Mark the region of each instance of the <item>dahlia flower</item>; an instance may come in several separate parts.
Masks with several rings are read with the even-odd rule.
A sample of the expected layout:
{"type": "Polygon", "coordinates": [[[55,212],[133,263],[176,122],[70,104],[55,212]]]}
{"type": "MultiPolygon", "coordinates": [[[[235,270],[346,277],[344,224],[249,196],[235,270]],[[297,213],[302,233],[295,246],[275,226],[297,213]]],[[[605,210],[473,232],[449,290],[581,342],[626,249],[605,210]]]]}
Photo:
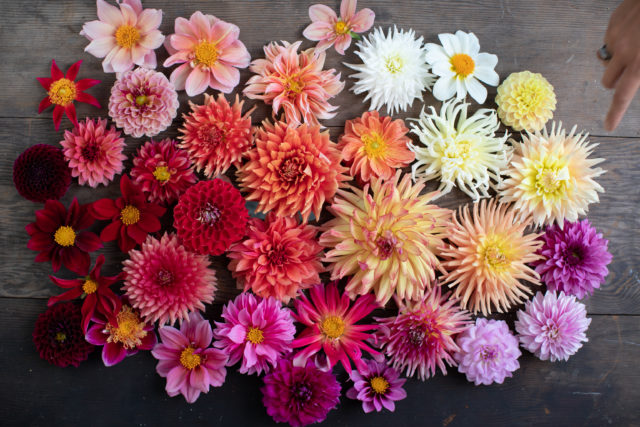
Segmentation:
{"type": "Polygon", "coordinates": [[[125,145],[124,138],[120,137],[120,132],[112,126],[107,127],[107,119],[99,119],[93,120],[88,118],[78,124],[71,131],[65,130],[64,138],[60,143],[63,148],[64,155],[70,167],[72,176],[77,178],[80,185],[87,184],[95,189],[99,184],[108,185],[114,178],[116,174],[121,174],[124,168],[123,161],[127,159],[123,152],[125,145]]]}
{"type": "Polygon", "coordinates": [[[178,320],[183,321],[187,319],[190,312],[205,310],[204,304],[212,303],[216,287],[216,272],[210,268],[208,257],[192,253],[182,246],[175,235],[165,233],[159,240],[149,235],[139,250],[129,251],[129,258],[123,262],[125,275],[124,290],[133,308],[138,309],[145,320],[150,323],[157,321],[161,324],[169,323],[173,324],[178,320]]]}
{"type": "Polygon", "coordinates": [[[498,107],[497,112],[502,122],[517,131],[535,132],[541,130],[552,117],[556,106],[556,98],[553,87],[541,74],[525,71],[511,74],[498,86],[496,100],[498,107]]]}
{"type": "Polygon", "coordinates": [[[399,30],[394,26],[393,33],[390,27],[387,36],[380,27],[356,45],[359,50],[355,52],[362,59],[363,64],[343,64],[358,72],[349,77],[357,79],[351,90],[356,94],[367,93],[364,102],[370,100],[370,110],[378,110],[385,106],[388,115],[392,115],[396,112],[406,111],[412,104],[415,99],[422,100],[423,92],[433,84],[433,77],[426,62],[426,51],[423,45],[423,38],[416,39],[413,29],[407,31],[399,30]]]}
{"type": "Polygon", "coordinates": [[[561,292],[547,291],[544,295],[539,291],[532,301],[527,302],[524,309],[517,312],[518,319],[515,323],[515,327],[518,334],[521,345],[541,360],[549,360],[553,362],[560,360],[567,360],[582,347],[583,342],[587,342],[586,332],[592,320],[586,317],[587,312],[585,305],[577,301],[575,296],[568,296],[561,292]]]}
{"type": "Polygon", "coordinates": [[[468,205],[461,207],[449,226],[448,245],[444,245],[440,255],[443,260],[442,264],[447,272],[443,277],[443,284],[448,284],[450,288],[455,288],[454,296],[461,299],[461,307],[467,308],[475,314],[479,311],[486,315],[496,311],[501,313],[514,305],[520,304],[532,294],[530,288],[519,280],[525,280],[534,285],[540,285],[539,275],[527,265],[541,258],[535,251],[542,245],[536,233],[524,234],[525,229],[531,225],[531,218],[518,220],[514,209],[504,204],[496,203],[494,198],[488,203],[484,200],[473,204],[473,217],[468,205]]]}
{"type": "Polygon", "coordinates": [[[238,171],[239,183],[242,189],[248,193],[247,200],[258,200],[257,212],[268,212],[272,210],[279,216],[293,216],[300,212],[305,223],[309,216],[312,212],[319,219],[324,202],[332,198],[343,181],[349,179],[342,173],[347,170],[340,165],[341,155],[335,144],[330,140],[328,131],[320,132],[319,126],[296,126],[282,122],[271,123],[264,121],[262,127],[256,131],[256,146],[248,154],[248,160],[238,171]]]}
{"type": "Polygon", "coordinates": [[[351,399],[356,399],[361,401],[365,413],[369,413],[373,411],[380,412],[385,408],[393,412],[395,409],[395,402],[404,399],[407,395],[405,391],[402,387],[406,381],[406,379],[399,378],[399,372],[385,363],[371,360],[367,360],[365,368],[360,372],[356,370],[351,371],[349,375],[355,385],[346,392],[346,396],[351,399]]]}
{"type": "Polygon", "coordinates": [[[489,385],[493,383],[502,384],[505,378],[510,378],[515,370],[520,369],[518,359],[521,355],[518,345],[518,340],[511,332],[506,322],[502,320],[490,320],[482,318],[477,318],[475,324],[458,336],[456,342],[460,349],[454,356],[460,372],[465,374],[468,381],[473,382],[477,385],[489,385]]]}
{"type": "Polygon", "coordinates": [[[144,135],[150,137],[154,136],[168,128],[176,116],[179,104],[177,94],[173,85],[162,73],[143,68],[138,68],[125,74],[117,80],[111,90],[111,95],[109,101],[109,115],[115,122],[117,127],[122,128],[126,134],[138,138],[144,135]]]}
{"type": "Polygon", "coordinates": [[[225,382],[227,356],[220,350],[210,347],[213,337],[210,323],[198,313],[190,313],[187,319],[181,323],[179,330],[170,326],[164,326],[157,329],[162,342],[155,346],[151,353],[159,361],[156,370],[161,377],[167,378],[166,390],[168,395],[172,397],[182,393],[188,403],[194,403],[202,393],[208,393],[210,386],[219,387],[225,382]]]}
{"type": "Polygon", "coordinates": [[[186,248],[199,254],[220,255],[226,251],[231,244],[239,240],[245,235],[248,218],[248,211],[245,205],[245,201],[238,190],[231,184],[220,179],[215,179],[211,181],[201,181],[191,187],[181,196],[177,205],[174,210],[174,226],[181,241],[186,248]]]}
{"type": "Polygon", "coordinates": [[[543,245],[538,252],[544,259],[535,262],[534,266],[549,290],[556,291],[562,291],[568,295],[574,295],[581,299],[590,294],[602,284],[608,274],[607,265],[611,262],[612,256],[608,250],[608,242],[586,219],[582,221],[573,223],[565,222],[563,229],[555,225],[548,227],[541,237],[543,245]]]}
{"type": "Polygon", "coordinates": [[[140,0],[122,0],[117,2],[119,9],[102,0],[97,0],[97,8],[98,20],[91,21],[84,24],[80,35],[85,37],[91,42],[83,50],[98,58],[104,58],[102,64],[104,72],[108,73],[112,72],[121,73],[131,70],[136,65],[150,69],[155,69],[157,64],[156,57],[154,50],[162,45],[164,37],[158,29],[162,19],[162,10],[152,9],[143,9],[140,0]]]}
{"type": "Polygon", "coordinates": [[[229,104],[224,95],[220,94],[217,99],[205,93],[205,101],[203,105],[199,105],[189,102],[191,113],[183,115],[185,125],[179,129],[181,142],[179,147],[187,151],[198,172],[203,171],[208,179],[225,173],[232,164],[238,167],[253,143],[253,132],[250,115],[255,107],[242,114],[242,109],[244,101],[240,102],[237,95],[233,105],[229,104]]]}
{"type": "Polygon", "coordinates": [[[423,109],[416,124],[412,124],[412,132],[419,137],[420,143],[409,143],[409,149],[413,151],[417,160],[412,166],[412,177],[415,181],[417,177],[427,180],[439,178],[441,182],[438,190],[441,195],[449,193],[456,185],[476,202],[483,197],[489,197],[489,188],[495,189],[502,181],[501,174],[508,166],[513,151],[506,143],[508,132],[501,136],[496,134],[500,125],[494,109],[480,109],[468,118],[468,104],[455,100],[444,102],[439,115],[432,106],[427,112],[423,109]]]}
{"type": "Polygon", "coordinates": [[[175,19],[175,34],[169,35],[165,43],[165,47],[171,56],[165,60],[163,67],[169,67],[175,64],[181,64],[170,74],[170,79],[177,90],[185,90],[188,96],[195,96],[205,91],[208,87],[228,94],[238,85],[240,76],[238,68],[246,68],[250,61],[250,56],[244,44],[238,40],[240,29],[235,25],[224,21],[212,15],[206,15],[197,10],[188,20],[181,17],[175,19]]]}
{"type": "Polygon", "coordinates": [[[580,215],[585,215],[589,204],[599,202],[598,192],[605,191],[594,179],[606,172],[602,169],[594,166],[605,160],[589,158],[597,144],[590,144],[586,139],[588,134],[575,134],[576,127],[567,135],[560,124],[556,127],[554,122],[549,134],[545,128],[541,133],[523,135],[523,143],[514,143],[516,147],[510,166],[503,174],[509,177],[499,186],[501,201],[509,203],[513,202],[522,217],[532,215],[536,226],[557,224],[562,228],[565,220],[575,223],[580,215]]]}
{"type": "Polygon", "coordinates": [[[340,395],[340,385],[332,373],[321,370],[309,359],[304,366],[296,366],[287,358],[282,358],[275,369],[264,377],[264,385],[261,389],[263,396],[263,403],[269,415],[277,422],[289,423],[293,427],[303,426],[324,421],[329,411],[337,407],[340,395]]]}
{"type": "Polygon", "coordinates": [[[363,295],[373,291],[379,304],[385,305],[394,294],[401,299],[419,300],[435,280],[435,269],[441,266],[436,256],[446,236],[446,226],[452,211],[429,204],[435,193],[420,195],[424,185],[421,181],[412,187],[410,175],[406,175],[401,179],[399,170],[393,179],[386,181],[375,178],[361,190],[351,186],[351,192],[340,190],[329,210],[336,217],[323,225],[324,233],[320,236],[319,244],[330,249],[323,260],[331,264],[331,281],[351,275],[346,287],[350,296],[363,295]]]}
{"type": "Polygon", "coordinates": [[[487,90],[480,82],[493,86],[497,86],[499,82],[499,76],[494,70],[499,58],[495,54],[479,53],[480,45],[477,37],[472,33],[466,33],[460,30],[453,34],[446,33],[437,35],[442,45],[431,43],[426,44],[427,55],[426,60],[432,67],[432,71],[438,78],[433,88],[433,95],[437,100],[445,101],[456,95],[456,99],[464,99],[468,93],[478,104],[483,104],[487,96],[487,90]]]}
{"type": "Polygon", "coordinates": [[[273,298],[263,299],[248,293],[242,293],[223,307],[222,314],[223,322],[215,322],[216,327],[212,333],[217,340],[214,345],[230,357],[226,366],[232,366],[241,360],[240,373],[257,374],[268,372],[277,365],[278,360],[286,354],[291,352],[291,343],[295,334],[295,328],[290,310],[282,307],[281,303],[273,298]]]}
{"type": "Polygon", "coordinates": [[[323,70],[326,54],[311,48],[298,53],[301,41],[291,44],[283,40],[282,45],[273,42],[264,47],[265,59],[258,59],[251,62],[250,70],[256,74],[249,79],[243,92],[248,98],[262,100],[268,105],[272,105],[274,119],[282,107],[284,111],[286,122],[292,125],[299,125],[303,121],[312,126],[319,126],[319,120],[329,119],[335,116],[337,107],[329,104],[328,100],[340,93],[344,87],[344,82],[340,81],[340,74],[333,69],[323,70]]]}
{"type": "Polygon", "coordinates": [[[321,260],[322,248],[316,241],[317,228],[311,225],[301,224],[295,217],[278,217],[271,211],[264,221],[258,218],[253,218],[249,221],[247,229],[247,238],[232,245],[227,254],[231,261],[228,268],[238,281],[238,286],[246,291],[251,290],[257,295],[265,298],[272,297],[285,303],[297,296],[300,289],[305,289],[320,282],[319,273],[323,271],[321,260]]]}
{"type": "Polygon", "coordinates": [[[65,160],[63,152],[60,148],[45,144],[38,144],[28,148],[17,157],[13,166],[13,179],[16,189],[20,195],[30,201],[43,203],[49,200],[56,200],[64,196],[71,183],[71,172],[65,160]]]}

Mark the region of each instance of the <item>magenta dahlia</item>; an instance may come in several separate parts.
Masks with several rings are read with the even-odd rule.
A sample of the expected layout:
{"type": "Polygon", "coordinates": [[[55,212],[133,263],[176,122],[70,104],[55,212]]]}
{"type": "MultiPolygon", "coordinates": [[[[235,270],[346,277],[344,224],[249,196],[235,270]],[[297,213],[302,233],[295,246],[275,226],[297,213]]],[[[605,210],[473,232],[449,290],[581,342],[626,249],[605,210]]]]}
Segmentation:
{"type": "Polygon", "coordinates": [[[45,144],[37,144],[23,151],[14,162],[13,171],[13,178],[14,184],[19,194],[30,201],[43,203],[48,200],[57,200],[65,194],[71,182],[71,172],[60,148],[45,144]]]}
{"type": "Polygon", "coordinates": [[[380,412],[384,408],[393,412],[395,409],[395,402],[404,399],[407,395],[405,391],[402,387],[407,380],[399,377],[399,372],[385,363],[367,359],[365,368],[359,371],[354,369],[349,375],[355,385],[346,392],[346,396],[351,399],[356,399],[361,401],[365,413],[369,413],[373,411],[380,412]]]}

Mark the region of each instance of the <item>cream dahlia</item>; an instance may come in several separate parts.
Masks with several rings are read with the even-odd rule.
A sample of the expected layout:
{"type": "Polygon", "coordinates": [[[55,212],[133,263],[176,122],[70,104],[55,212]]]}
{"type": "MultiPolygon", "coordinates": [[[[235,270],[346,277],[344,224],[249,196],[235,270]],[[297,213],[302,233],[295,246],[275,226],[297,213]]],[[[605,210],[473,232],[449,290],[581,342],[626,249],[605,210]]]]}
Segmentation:
{"type": "Polygon", "coordinates": [[[535,132],[541,130],[552,117],[556,106],[556,98],[553,87],[541,74],[524,71],[510,74],[500,85],[497,90],[496,103],[498,107],[497,112],[502,122],[517,131],[525,130],[529,132],[535,132]]]}

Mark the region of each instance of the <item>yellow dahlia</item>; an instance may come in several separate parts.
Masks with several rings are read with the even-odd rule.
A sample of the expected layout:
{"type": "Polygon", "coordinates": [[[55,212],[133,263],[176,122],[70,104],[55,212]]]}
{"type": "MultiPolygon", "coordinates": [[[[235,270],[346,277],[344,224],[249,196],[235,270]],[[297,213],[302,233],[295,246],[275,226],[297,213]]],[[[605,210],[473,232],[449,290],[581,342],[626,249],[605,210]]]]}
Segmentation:
{"type": "Polygon", "coordinates": [[[533,132],[541,130],[548,120],[552,119],[556,104],[556,98],[553,86],[540,74],[527,71],[510,74],[497,89],[496,103],[498,107],[498,114],[502,122],[517,131],[525,130],[529,132],[533,132]]]}
{"type": "Polygon", "coordinates": [[[329,210],[335,217],[323,226],[324,231],[319,241],[322,246],[329,248],[324,261],[331,263],[332,281],[351,275],[345,290],[352,296],[366,294],[373,291],[379,304],[385,304],[395,294],[402,299],[418,301],[435,280],[435,269],[442,269],[436,256],[446,236],[446,228],[451,216],[451,211],[429,203],[437,193],[420,194],[425,185],[421,181],[412,186],[410,176],[406,175],[400,180],[401,170],[393,178],[384,181],[380,178],[374,178],[362,189],[350,187],[351,191],[339,190],[329,210]]]}
{"type": "Polygon", "coordinates": [[[537,238],[541,235],[536,233],[524,234],[524,230],[533,222],[530,217],[520,220],[516,218],[516,212],[509,205],[498,203],[493,199],[486,204],[486,199],[473,204],[473,217],[468,205],[461,207],[448,229],[448,239],[450,243],[442,250],[440,255],[444,261],[442,265],[448,272],[443,278],[443,283],[455,288],[453,297],[460,298],[462,308],[467,308],[475,314],[480,311],[485,315],[491,313],[493,308],[501,313],[512,305],[522,303],[531,293],[530,288],[519,280],[525,280],[535,285],[540,285],[539,275],[527,264],[543,258],[535,253],[542,243],[537,238]]]}
{"type": "Polygon", "coordinates": [[[565,220],[575,223],[580,215],[585,215],[588,209],[588,205],[599,201],[598,193],[605,190],[593,179],[605,173],[603,169],[593,167],[605,160],[589,158],[597,144],[588,145],[587,134],[575,134],[575,125],[567,136],[560,123],[557,127],[554,121],[550,134],[546,129],[541,132],[523,134],[523,142],[516,145],[514,156],[509,168],[504,174],[510,177],[503,181],[499,188],[502,202],[513,202],[521,217],[532,215],[536,226],[556,223],[562,228],[565,220]]]}

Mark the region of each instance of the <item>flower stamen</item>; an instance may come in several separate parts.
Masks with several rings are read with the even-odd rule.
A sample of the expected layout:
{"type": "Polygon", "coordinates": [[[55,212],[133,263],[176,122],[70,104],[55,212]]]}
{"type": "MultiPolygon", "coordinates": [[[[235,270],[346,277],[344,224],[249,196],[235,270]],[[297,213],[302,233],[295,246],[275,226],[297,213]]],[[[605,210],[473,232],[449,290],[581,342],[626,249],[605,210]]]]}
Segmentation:
{"type": "Polygon", "coordinates": [[[463,53],[459,53],[454,55],[450,58],[451,70],[455,73],[457,78],[465,78],[471,74],[472,74],[475,69],[475,63],[472,58],[468,55],[463,53]]]}
{"type": "Polygon", "coordinates": [[[141,36],[138,30],[133,26],[126,24],[120,26],[116,31],[115,36],[117,45],[124,48],[130,48],[134,46],[139,40],[141,36]]]}
{"type": "Polygon", "coordinates": [[[49,98],[52,103],[63,107],[68,105],[74,101],[76,97],[77,91],[76,86],[74,82],[66,78],[62,78],[52,83],[48,92],[49,98]]]}
{"type": "Polygon", "coordinates": [[[383,377],[379,376],[378,376],[371,378],[370,383],[371,389],[377,394],[384,395],[387,391],[390,385],[388,381],[383,377]]]}
{"type": "Polygon", "coordinates": [[[140,213],[139,209],[131,205],[127,205],[121,211],[121,220],[123,224],[127,226],[135,224],[140,220],[140,213]]]}
{"type": "Polygon", "coordinates": [[[201,41],[196,47],[194,51],[195,59],[195,65],[203,64],[207,66],[207,67],[211,67],[217,62],[219,54],[215,43],[207,41],[201,41]]]}
{"type": "Polygon", "coordinates": [[[54,239],[57,244],[61,246],[66,247],[73,246],[75,242],[76,234],[72,227],[68,226],[60,226],[56,231],[54,235],[54,239]]]}
{"type": "Polygon", "coordinates": [[[331,339],[337,339],[341,337],[344,333],[345,328],[345,324],[343,320],[338,316],[332,315],[325,318],[322,322],[320,328],[323,334],[327,337],[331,339]]]}
{"type": "Polygon", "coordinates": [[[171,176],[171,172],[169,170],[167,166],[157,166],[153,172],[153,175],[158,182],[164,183],[170,180],[171,176]]]}
{"type": "Polygon", "coordinates": [[[259,344],[263,342],[264,340],[264,335],[262,330],[258,328],[252,327],[251,327],[247,333],[246,336],[246,340],[253,344],[259,344]]]}
{"type": "Polygon", "coordinates": [[[181,353],[180,358],[180,362],[185,368],[189,370],[193,370],[201,364],[201,356],[194,353],[194,347],[190,346],[184,349],[181,353]]]}

